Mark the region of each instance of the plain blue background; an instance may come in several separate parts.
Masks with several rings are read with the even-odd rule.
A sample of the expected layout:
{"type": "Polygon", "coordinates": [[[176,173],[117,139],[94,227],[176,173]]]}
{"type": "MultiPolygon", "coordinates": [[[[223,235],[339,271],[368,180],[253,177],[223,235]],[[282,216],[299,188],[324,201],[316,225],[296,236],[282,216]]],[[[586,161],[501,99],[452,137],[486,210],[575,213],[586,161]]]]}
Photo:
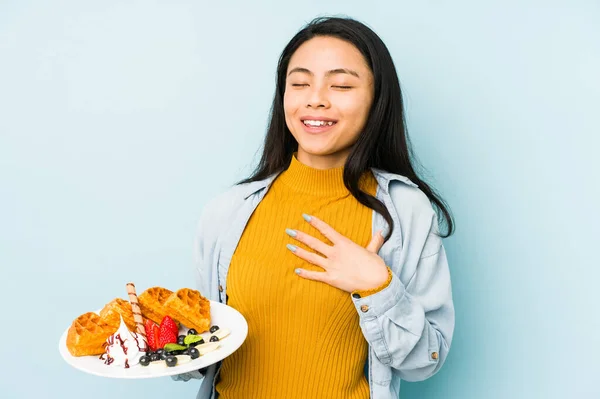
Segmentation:
{"type": "Polygon", "coordinates": [[[395,60],[405,94],[408,122],[414,145],[430,179],[452,205],[458,224],[458,233],[446,242],[451,264],[457,315],[455,337],[450,357],[440,373],[426,382],[403,384],[402,398],[600,398],[597,380],[600,339],[598,232],[600,123],[597,116],[600,103],[600,7],[598,1],[394,1],[272,1],[16,1],[0,4],[0,259],[2,282],[0,396],[4,398],[195,398],[196,386],[163,379],[143,381],[104,380],[69,368],[59,356],[56,342],[75,316],[97,308],[116,296],[125,296],[125,282],[134,281],[140,290],[156,284],[173,288],[193,286],[192,243],[196,219],[207,200],[249,172],[263,137],[274,88],[274,72],[280,51],[297,30],[314,16],[332,13],[349,15],[367,22],[386,42],[395,60]]]}

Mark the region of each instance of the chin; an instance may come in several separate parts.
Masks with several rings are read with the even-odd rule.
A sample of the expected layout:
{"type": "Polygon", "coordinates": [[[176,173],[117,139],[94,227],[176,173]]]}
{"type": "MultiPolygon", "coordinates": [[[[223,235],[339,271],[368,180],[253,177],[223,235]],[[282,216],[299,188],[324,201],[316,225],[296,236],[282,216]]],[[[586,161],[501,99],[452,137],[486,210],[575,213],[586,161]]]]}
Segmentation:
{"type": "Polygon", "coordinates": [[[335,150],[328,147],[318,146],[320,145],[315,145],[312,143],[299,143],[299,148],[300,148],[306,153],[312,156],[328,156],[336,153],[336,151],[335,150]]]}

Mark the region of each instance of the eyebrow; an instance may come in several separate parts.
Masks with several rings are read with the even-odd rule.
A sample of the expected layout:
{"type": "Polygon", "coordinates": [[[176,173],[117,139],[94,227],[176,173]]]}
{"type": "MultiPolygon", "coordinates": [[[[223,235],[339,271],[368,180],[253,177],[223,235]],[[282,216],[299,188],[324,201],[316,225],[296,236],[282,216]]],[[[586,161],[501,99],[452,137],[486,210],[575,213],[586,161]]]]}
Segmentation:
{"type": "MultiPolygon", "coordinates": [[[[337,74],[347,74],[360,78],[359,74],[355,71],[350,69],[344,68],[336,68],[338,69],[333,69],[326,72],[325,75],[327,77],[337,74]]],[[[298,67],[291,69],[287,76],[290,76],[292,73],[297,72],[309,74],[309,75],[314,76],[313,72],[306,68],[301,67],[298,67]]]]}

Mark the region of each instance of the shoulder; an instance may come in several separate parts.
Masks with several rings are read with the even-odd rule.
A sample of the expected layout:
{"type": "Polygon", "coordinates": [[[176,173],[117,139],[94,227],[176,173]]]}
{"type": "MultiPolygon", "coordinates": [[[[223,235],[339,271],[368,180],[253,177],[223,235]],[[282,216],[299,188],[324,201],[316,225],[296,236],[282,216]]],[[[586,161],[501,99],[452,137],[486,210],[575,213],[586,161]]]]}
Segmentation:
{"type": "Polygon", "coordinates": [[[247,199],[249,188],[253,183],[245,183],[231,186],[210,199],[203,208],[202,213],[202,222],[209,224],[222,223],[230,219],[235,212],[242,206],[247,199]]]}
{"type": "Polygon", "coordinates": [[[391,201],[399,215],[408,217],[431,218],[435,216],[435,211],[427,195],[414,184],[411,185],[399,180],[393,180],[389,182],[388,191],[391,201]]]}
{"type": "Polygon", "coordinates": [[[228,188],[209,199],[201,209],[199,218],[196,224],[196,234],[195,241],[197,246],[202,247],[206,252],[206,248],[212,248],[218,239],[235,218],[237,212],[242,206],[245,200],[244,189],[243,185],[236,185],[228,188]]]}
{"type": "Polygon", "coordinates": [[[388,194],[393,205],[400,219],[414,219],[415,217],[434,218],[436,213],[430,201],[426,194],[418,187],[418,185],[405,176],[384,171],[377,169],[372,169],[380,187],[388,194]]]}
{"type": "Polygon", "coordinates": [[[407,184],[405,181],[401,180],[390,180],[388,188],[388,192],[399,221],[403,239],[403,245],[409,247],[415,247],[418,251],[420,257],[426,257],[438,252],[442,244],[442,240],[439,234],[438,216],[431,202],[425,193],[414,184],[407,184]]]}
{"type": "Polygon", "coordinates": [[[209,222],[226,223],[234,217],[240,209],[244,209],[245,204],[253,199],[257,193],[268,187],[276,177],[276,174],[263,180],[253,181],[254,182],[236,184],[231,186],[214,197],[207,202],[203,209],[202,218],[209,222]]]}

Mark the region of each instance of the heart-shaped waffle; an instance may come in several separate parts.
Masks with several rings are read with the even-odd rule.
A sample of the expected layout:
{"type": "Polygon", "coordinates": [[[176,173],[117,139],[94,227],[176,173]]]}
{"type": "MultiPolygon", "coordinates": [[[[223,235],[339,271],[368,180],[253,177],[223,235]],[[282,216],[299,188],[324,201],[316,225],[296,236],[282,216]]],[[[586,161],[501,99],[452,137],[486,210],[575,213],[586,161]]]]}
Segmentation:
{"type": "Polygon", "coordinates": [[[170,295],[163,304],[168,309],[168,313],[176,320],[183,324],[187,327],[196,329],[198,333],[208,331],[211,322],[210,313],[210,301],[201,295],[199,291],[187,288],[183,288],[170,295]]]}
{"type": "Polygon", "coordinates": [[[118,329],[118,325],[116,326],[107,324],[106,321],[97,314],[93,312],[88,312],[75,319],[68,331],[66,342],[67,348],[73,356],[101,355],[105,351],[104,346],[107,338],[114,333],[118,329]]]}
{"type": "Polygon", "coordinates": [[[144,317],[153,321],[158,324],[160,324],[165,316],[169,314],[169,309],[164,306],[166,300],[174,293],[166,288],[158,287],[151,287],[138,296],[139,304],[142,313],[144,317]]]}
{"type": "Polygon", "coordinates": [[[116,298],[104,306],[104,307],[100,312],[100,316],[107,325],[119,327],[121,316],[130,331],[136,331],[136,325],[132,309],[131,303],[120,298],[116,298]]]}

